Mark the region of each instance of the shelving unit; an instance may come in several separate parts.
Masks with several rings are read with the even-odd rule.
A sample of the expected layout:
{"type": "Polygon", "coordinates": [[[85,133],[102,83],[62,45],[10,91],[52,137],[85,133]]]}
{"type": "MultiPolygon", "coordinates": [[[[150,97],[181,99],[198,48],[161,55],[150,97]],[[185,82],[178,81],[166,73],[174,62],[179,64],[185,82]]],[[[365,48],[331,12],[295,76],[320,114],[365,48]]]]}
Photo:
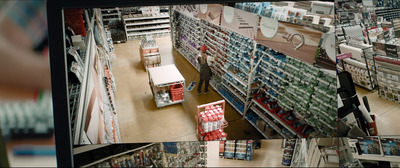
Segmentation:
{"type": "Polygon", "coordinates": [[[173,33],[174,32],[172,36],[175,49],[189,62],[190,62],[197,71],[201,71],[200,70],[195,56],[200,54],[201,41],[200,43],[201,31],[200,33],[201,20],[197,18],[192,18],[180,12],[174,10],[172,13],[173,15],[173,20],[171,23],[173,33]]]}
{"type": "Polygon", "coordinates": [[[88,11],[85,9],[86,22],[88,26],[86,28],[87,36],[85,39],[86,50],[80,51],[83,62],[83,75],[81,84],[69,85],[69,92],[72,97],[68,100],[71,107],[71,124],[73,141],[75,145],[97,143],[119,143],[121,138],[120,137],[118,121],[115,104],[114,91],[116,90],[114,78],[112,74],[110,64],[113,54],[113,48],[111,42],[112,40],[105,30],[101,19],[102,17],[101,9],[93,9],[93,15],[89,17],[88,11]],[[93,112],[91,117],[97,117],[96,114],[98,114],[104,122],[104,139],[98,139],[99,142],[92,142],[89,138],[86,131],[84,129],[86,124],[88,124],[86,120],[90,97],[93,91],[100,92],[103,97],[102,108],[104,114],[94,113],[93,112]],[[103,45],[96,45],[94,38],[94,27],[97,26],[97,32],[103,45]],[[94,80],[98,80],[98,90],[93,90],[94,80]],[[93,72],[93,67],[97,67],[97,72],[93,72]]]}
{"type": "MultiPolygon", "coordinates": [[[[354,83],[360,86],[369,90],[373,91],[377,89],[377,86],[376,77],[374,77],[375,72],[372,68],[374,64],[373,54],[372,49],[372,47],[361,46],[356,44],[350,43],[348,43],[348,46],[360,49],[362,51],[361,58],[354,59],[348,58],[343,60],[342,66],[341,68],[345,71],[349,71],[352,75],[352,76],[354,83]],[[356,74],[359,73],[363,73],[366,75],[361,76],[356,74]]],[[[340,50],[342,54],[348,51],[341,51],[345,48],[340,49],[340,50]]]]}
{"type": "MultiPolygon", "coordinates": [[[[267,114],[271,117],[276,121],[278,121],[281,125],[292,133],[293,134],[298,136],[296,137],[304,138],[304,136],[303,136],[287,124],[286,123],[282,121],[282,119],[277,116],[276,115],[271,113],[270,111],[260,104],[254,100],[252,100],[254,104],[260,108],[261,109],[265,111],[265,114],[267,114]]],[[[255,108],[254,105],[253,108],[255,108]]]]}
{"type": "Polygon", "coordinates": [[[121,12],[120,8],[116,7],[114,8],[103,8],[99,9],[101,10],[102,21],[103,19],[103,23],[107,28],[107,26],[110,21],[117,20],[121,20],[121,12]]]}
{"type": "Polygon", "coordinates": [[[151,34],[155,35],[169,33],[170,31],[169,18],[169,14],[165,12],[164,13],[144,14],[127,14],[123,15],[123,18],[127,39],[134,39],[144,35],[151,34]]]}
{"type": "Polygon", "coordinates": [[[400,99],[399,97],[400,93],[400,89],[398,85],[398,83],[400,80],[400,59],[391,57],[377,55],[374,57],[377,76],[378,87],[379,93],[378,91],[379,96],[391,101],[398,103],[400,103],[400,99]]]}

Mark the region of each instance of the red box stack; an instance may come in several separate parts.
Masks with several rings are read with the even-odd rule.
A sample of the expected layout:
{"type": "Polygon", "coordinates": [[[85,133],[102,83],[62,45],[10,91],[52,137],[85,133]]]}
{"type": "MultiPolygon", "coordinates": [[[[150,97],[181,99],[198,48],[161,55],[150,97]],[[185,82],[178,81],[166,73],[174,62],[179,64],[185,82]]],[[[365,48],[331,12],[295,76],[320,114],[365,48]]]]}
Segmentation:
{"type": "Polygon", "coordinates": [[[171,85],[170,88],[170,92],[173,103],[175,101],[178,101],[183,100],[184,96],[184,89],[183,84],[174,84],[176,85],[171,85]]]}
{"type": "Polygon", "coordinates": [[[65,25],[73,29],[74,33],[77,35],[87,36],[86,35],[86,31],[84,26],[83,17],[83,9],[65,9],[64,12],[65,25]]]}

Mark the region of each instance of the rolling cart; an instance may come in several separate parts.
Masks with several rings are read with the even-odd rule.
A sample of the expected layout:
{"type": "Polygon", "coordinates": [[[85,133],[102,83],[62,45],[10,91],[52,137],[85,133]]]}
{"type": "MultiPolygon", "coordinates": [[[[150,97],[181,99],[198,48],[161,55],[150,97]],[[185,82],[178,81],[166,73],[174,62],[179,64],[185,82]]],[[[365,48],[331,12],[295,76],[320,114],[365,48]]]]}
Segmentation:
{"type": "Polygon", "coordinates": [[[197,113],[196,117],[197,123],[196,131],[197,133],[197,137],[199,141],[218,140],[226,140],[226,138],[227,134],[222,130],[228,126],[228,123],[223,116],[223,118],[221,118],[213,120],[208,120],[208,118],[218,117],[218,115],[212,116],[213,115],[208,116],[209,112],[223,112],[222,114],[220,113],[221,117],[224,115],[225,111],[225,100],[222,100],[214,102],[197,106],[197,113]],[[204,120],[202,121],[203,118],[207,118],[207,123],[215,122],[217,121],[219,122],[215,125],[211,126],[211,129],[209,126],[205,126],[208,128],[204,128],[203,125],[204,120]]]}
{"type": "Polygon", "coordinates": [[[166,65],[163,66],[148,68],[149,80],[150,87],[152,91],[157,107],[159,108],[170,105],[181,103],[184,101],[185,84],[185,80],[175,65],[166,65]]]}

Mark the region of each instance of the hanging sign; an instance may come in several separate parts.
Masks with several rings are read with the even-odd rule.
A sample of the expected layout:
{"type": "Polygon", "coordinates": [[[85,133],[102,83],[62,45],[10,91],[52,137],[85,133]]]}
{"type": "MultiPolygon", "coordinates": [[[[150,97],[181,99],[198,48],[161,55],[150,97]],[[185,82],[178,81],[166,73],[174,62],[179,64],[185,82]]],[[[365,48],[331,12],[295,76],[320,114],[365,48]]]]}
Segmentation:
{"type": "Polygon", "coordinates": [[[251,39],[255,39],[255,35],[257,30],[258,22],[258,15],[254,13],[247,12],[242,10],[233,8],[228,6],[224,6],[223,8],[221,22],[221,26],[231,30],[251,39]]]}
{"type": "Polygon", "coordinates": [[[257,31],[256,41],[261,44],[267,46],[284,54],[304,61],[310,64],[313,64],[316,56],[317,51],[321,41],[322,32],[308,27],[291,23],[283,22],[268,18],[262,16],[261,19],[260,26],[257,31]]]}
{"type": "Polygon", "coordinates": [[[219,4],[202,4],[200,5],[199,6],[200,10],[199,11],[199,18],[214,24],[219,25],[220,25],[220,20],[223,6],[219,4]]]}

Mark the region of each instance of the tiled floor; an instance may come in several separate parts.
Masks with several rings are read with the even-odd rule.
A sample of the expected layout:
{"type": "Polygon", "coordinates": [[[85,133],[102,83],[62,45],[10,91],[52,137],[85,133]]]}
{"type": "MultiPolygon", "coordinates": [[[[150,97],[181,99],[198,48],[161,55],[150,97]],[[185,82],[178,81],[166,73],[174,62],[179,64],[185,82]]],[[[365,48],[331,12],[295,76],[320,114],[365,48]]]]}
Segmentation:
{"type": "MultiPolygon", "coordinates": [[[[186,141],[192,141],[197,140],[195,130],[196,123],[195,118],[197,111],[196,106],[224,99],[210,87],[211,92],[206,95],[197,96],[195,91],[185,92],[185,100],[182,104],[178,104],[164,107],[160,109],[157,108],[148,83],[149,79],[144,67],[140,61],[139,50],[139,40],[114,45],[115,49],[116,59],[112,63],[112,71],[115,77],[117,90],[116,91],[116,106],[120,129],[121,137],[123,143],[138,142],[186,141]]],[[[197,72],[190,63],[175,50],[174,50],[169,36],[156,38],[162,58],[162,65],[175,64],[178,69],[186,80],[186,84],[190,83],[197,72]]],[[[228,104],[226,107],[225,117],[230,125],[225,130],[228,134],[228,139],[258,139],[263,138],[254,127],[240,117],[243,117],[228,104]]],[[[199,74],[196,80],[198,80],[199,74]]]]}
{"type": "Polygon", "coordinates": [[[278,139],[272,140],[262,140],[261,148],[255,150],[254,155],[251,161],[238,160],[219,158],[219,141],[207,142],[207,167],[288,167],[282,165],[283,152],[282,145],[282,140],[278,139]]]}
{"type": "Polygon", "coordinates": [[[375,114],[377,118],[376,119],[378,131],[378,135],[400,135],[400,115],[399,117],[400,111],[400,104],[386,100],[386,99],[379,97],[378,92],[379,91],[372,92],[356,86],[356,88],[357,94],[361,103],[363,103],[362,98],[362,97],[367,96],[367,97],[371,111],[371,113],[375,114]]]}

